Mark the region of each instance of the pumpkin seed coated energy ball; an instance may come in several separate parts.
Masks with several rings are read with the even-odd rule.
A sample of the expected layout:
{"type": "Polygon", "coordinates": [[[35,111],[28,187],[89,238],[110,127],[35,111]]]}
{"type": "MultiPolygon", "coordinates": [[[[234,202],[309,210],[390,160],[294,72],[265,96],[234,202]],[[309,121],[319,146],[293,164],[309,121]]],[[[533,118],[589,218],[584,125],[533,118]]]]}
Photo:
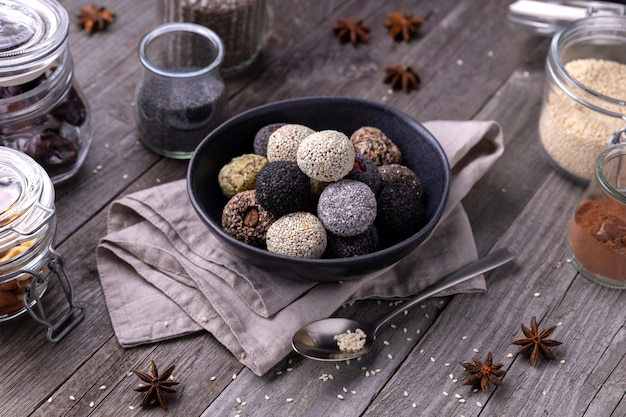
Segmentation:
{"type": "Polygon", "coordinates": [[[268,162],[266,157],[253,154],[245,154],[234,158],[227,164],[222,167],[218,174],[218,181],[221,189],[224,195],[229,198],[238,193],[247,190],[254,190],[256,183],[256,179],[259,172],[268,162]]]}
{"type": "Polygon", "coordinates": [[[328,185],[321,194],[318,204],[317,211],[318,216],[325,228],[329,231],[340,236],[352,236],[365,232],[370,225],[374,222],[377,212],[377,204],[375,195],[367,184],[354,180],[344,179],[328,185]]]}
{"type": "Polygon", "coordinates": [[[315,215],[307,212],[294,212],[281,217],[269,227],[266,237],[267,249],[271,252],[289,256],[311,259],[320,259],[325,250],[327,243],[327,235],[323,225],[315,215]]]}
{"type": "Polygon", "coordinates": [[[304,173],[313,179],[324,182],[336,181],[347,175],[353,167],[355,159],[355,150],[349,138],[343,133],[333,130],[324,130],[310,135],[303,140],[297,150],[297,164],[304,173]]]}
{"type": "Polygon", "coordinates": [[[254,190],[248,190],[239,193],[233,196],[224,207],[222,215],[222,227],[225,232],[236,239],[248,244],[258,247],[265,247],[265,243],[266,233],[269,227],[275,220],[274,215],[263,208],[258,202],[254,190]]]}
{"type": "Polygon", "coordinates": [[[355,131],[350,137],[355,149],[356,153],[367,156],[372,159],[377,166],[396,163],[401,163],[401,151],[380,129],[368,126],[363,126],[355,131]]]}
{"type": "Polygon", "coordinates": [[[279,161],[289,161],[296,162],[297,152],[299,145],[306,137],[316,132],[315,131],[305,126],[297,124],[288,124],[281,127],[271,134],[268,140],[267,147],[267,157],[270,162],[279,161]]]}
{"type": "Polygon", "coordinates": [[[273,213],[278,217],[291,212],[304,211],[309,208],[311,199],[311,187],[309,177],[300,170],[295,162],[285,161],[274,161],[267,164],[258,174],[256,184],[256,196],[259,202],[264,208],[273,213]]]}

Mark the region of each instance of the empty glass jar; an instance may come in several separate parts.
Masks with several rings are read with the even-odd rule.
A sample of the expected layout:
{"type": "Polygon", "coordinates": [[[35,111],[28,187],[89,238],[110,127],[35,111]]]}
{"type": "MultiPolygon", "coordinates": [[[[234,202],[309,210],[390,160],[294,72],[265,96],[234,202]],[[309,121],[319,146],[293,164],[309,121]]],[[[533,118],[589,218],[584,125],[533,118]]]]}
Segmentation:
{"type": "Polygon", "coordinates": [[[171,158],[188,159],[204,137],[222,122],[225,116],[227,104],[226,88],[220,73],[220,67],[223,57],[223,48],[220,38],[208,28],[193,23],[171,23],[157,27],[142,38],[138,50],[139,58],[142,65],[142,74],[135,96],[135,115],[140,137],[143,143],[154,152],[171,158]]]}
{"type": "Polygon", "coordinates": [[[0,27],[2,31],[0,38],[0,145],[26,153],[42,165],[55,184],[66,180],[75,174],[84,162],[92,138],[89,108],[80,88],[75,79],[73,62],[67,43],[69,20],[67,12],[60,4],[53,0],[0,0],[0,27]]]}

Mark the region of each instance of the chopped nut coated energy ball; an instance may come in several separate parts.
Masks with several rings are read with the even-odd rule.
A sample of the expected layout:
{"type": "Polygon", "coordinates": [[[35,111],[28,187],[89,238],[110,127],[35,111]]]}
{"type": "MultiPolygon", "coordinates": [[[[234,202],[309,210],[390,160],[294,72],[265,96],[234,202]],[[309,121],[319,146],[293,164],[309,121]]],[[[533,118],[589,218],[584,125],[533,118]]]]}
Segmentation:
{"type": "Polygon", "coordinates": [[[269,227],[275,220],[275,216],[260,205],[256,198],[256,194],[254,190],[247,190],[233,196],[228,202],[224,208],[222,214],[222,227],[224,231],[236,239],[248,244],[258,247],[265,247],[265,243],[266,233],[269,227]]]}
{"type": "Polygon", "coordinates": [[[325,250],[327,242],[326,230],[318,218],[313,214],[306,212],[297,212],[285,215],[272,224],[268,230],[266,240],[268,251],[288,256],[311,259],[317,259],[321,257],[325,250]]]}
{"type": "Polygon", "coordinates": [[[356,130],[350,137],[355,149],[356,153],[367,156],[372,159],[377,166],[388,164],[400,164],[402,159],[400,149],[378,128],[368,126],[364,126],[356,130]]]}

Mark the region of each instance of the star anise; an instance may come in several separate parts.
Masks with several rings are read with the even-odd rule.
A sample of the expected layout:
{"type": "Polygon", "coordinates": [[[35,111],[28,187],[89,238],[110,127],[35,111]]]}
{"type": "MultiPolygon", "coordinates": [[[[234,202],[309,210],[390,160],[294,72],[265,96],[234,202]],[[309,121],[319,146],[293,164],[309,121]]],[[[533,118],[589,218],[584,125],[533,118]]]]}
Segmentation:
{"type": "Polygon", "coordinates": [[[389,19],[384,24],[385,27],[389,29],[389,32],[392,38],[396,39],[400,38],[405,41],[409,41],[412,34],[417,32],[419,28],[423,23],[424,19],[412,16],[403,11],[402,13],[393,12],[387,13],[389,19]]]}
{"type": "Polygon", "coordinates": [[[546,358],[552,360],[556,360],[556,358],[549,347],[561,345],[561,342],[546,338],[555,330],[557,326],[553,326],[540,332],[538,326],[535,315],[531,319],[531,327],[529,328],[522,323],[521,327],[525,337],[516,339],[510,343],[513,344],[522,346],[517,353],[522,353],[531,351],[530,360],[532,366],[536,365],[540,353],[546,358]]]}
{"type": "Polygon", "coordinates": [[[151,375],[145,372],[137,370],[132,371],[143,381],[147,384],[141,384],[134,388],[135,391],[140,392],[146,392],[146,393],[140,407],[146,407],[152,404],[154,399],[162,409],[167,409],[167,404],[164,397],[164,393],[174,393],[177,391],[171,387],[180,383],[170,378],[175,367],[175,365],[170,365],[160,376],[154,361],[151,361],[151,375]]]}
{"type": "Polygon", "coordinates": [[[340,18],[333,27],[332,30],[339,39],[343,42],[349,42],[355,45],[359,42],[368,42],[369,36],[370,28],[364,25],[362,20],[354,22],[352,18],[344,19],[340,18]]]}
{"type": "Polygon", "coordinates": [[[385,68],[386,74],[383,81],[391,85],[392,89],[397,90],[402,89],[407,93],[412,89],[418,90],[421,81],[417,73],[409,66],[405,68],[401,65],[393,65],[385,68]]]}
{"type": "Polygon", "coordinates": [[[499,378],[503,377],[506,373],[506,370],[499,369],[504,365],[501,363],[493,363],[492,352],[488,352],[486,359],[484,363],[479,360],[474,358],[472,363],[463,362],[461,365],[465,368],[465,370],[471,374],[469,378],[464,383],[464,385],[480,386],[483,392],[489,392],[490,387],[489,383],[490,383],[496,386],[502,386],[503,384],[499,378]]]}
{"type": "Polygon", "coordinates": [[[99,7],[95,5],[82,7],[77,17],[78,19],[78,25],[85,30],[88,35],[90,35],[94,32],[106,29],[106,27],[114,22],[116,15],[104,7],[99,7]]]}

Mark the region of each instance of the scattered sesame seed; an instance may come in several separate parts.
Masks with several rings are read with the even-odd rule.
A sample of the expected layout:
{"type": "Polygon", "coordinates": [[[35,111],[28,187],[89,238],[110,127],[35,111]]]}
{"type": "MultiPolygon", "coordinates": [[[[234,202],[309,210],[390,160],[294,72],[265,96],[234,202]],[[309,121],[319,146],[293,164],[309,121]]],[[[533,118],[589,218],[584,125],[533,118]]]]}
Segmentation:
{"type": "Polygon", "coordinates": [[[349,391],[351,392],[351,394],[355,395],[358,393],[356,392],[358,391],[354,390],[349,391]]]}
{"type": "Polygon", "coordinates": [[[49,397],[47,401],[49,402],[47,403],[52,403],[53,399],[53,397],[49,397]]]}
{"type": "Polygon", "coordinates": [[[387,356],[389,359],[393,359],[393,355],[392,354],[388,354],[387,356]]]}
{"type": "Polygon", "coordinates": [[[414,401],[412,404],[412,408],[416,408],[417,406],[417,405],[414,401]]]}
{"type": "Polygon", "coordinates": [[[558,326],[562,326],[563,322],[561,321],[556,324],[558,326]]]}
{"type": "Polygon", "coordinates": [[[386,340],[382,342],[384,343],[383,344],[387,346],[391,345],[390,344],[390,342],[386,340]]]}
{"type": "Polygon", "coordinates": [[[206,323],[209,321],[207,317],[205,316],[204,316],[200,318],[201,322],[206,323]]]}
{"type": "Polygon", "coordinates": [[[430,357],[430,361],[434,363],[436,360],[434,357],[430,357]]]}
{"type": "Polygon", "coordinates": [[[404,391],[403,394],[404,397],[408,397],[408,392],[406,391],[404,391]]]}
{"type": "Polygon", "coordinates": [[[406,333],[408,332],[408,329],[407,328],[403,328],[403,332],[406,333]]]}
{"type": "Polygon", "coordinates": [[[269,400],[271,398],[267,395],[264,395],[265,400],[269,400]]]}
{"type": "Polygon", "coordinates": [[[128,178],[128,174],[124,174],[123,177],[123,179],[127,179],[128,178]]]}
{"type": "Polygon", "coordinates": [[[106,388],[106,385],[102,385],[98,388],[101,390],[106,390],[107,386],[106,388]]]}
{"type": "Polygon", "coordinates": [[[456,64],[460,66],[462,66],[464,63],[464,61],[460,59],[457,59],[456,64]]]}
{"type": "Polygon", "coordinates": [[[109,148],[109,144],[107,142],[104,146],[105,148],[109,148]]]}
{"type": "Polygon", "coordinates": [[[388,99],[388,97],[386,96],[382,96],[382,101],[387,101],[388,99]]]}
{"type": "Polygon", "coordinates": [[[413,339],[411,337],[407,337],[406,341],[407,340],[409,342],[411,342],[413,339]]]}
{"type": "Polygon", "coordinates": [[[167,321],[164,322],[164,327],[168,327],[169,326],[169,322],[167,321]]]}
{"type": "Polygon", "coordinates": [[[344,400],[344,396],[340,394],[338,394],[337,397],[338,399],[343,400],[344,400]]]}
{"type": "Polygon", "coordinates": [[[451,380],[455,378],[454,377],[452,373],[451,374],[450,372],[449,377],[451,380]]]}
{"type": "Polygon", "coordinates": [[[458,382],[458,379],[452,379],[453,384],[454,383],[458,382]]]}
{"type": "Polygon", "coordinates": [[[457,393],[458,394],[453,395],[456,397],[454,398],[460,399],[463,397],[461,395],[457,393]]]}
{"type": "Polygon", "coordinates": [[[481,402],[477,401],[476,404],[480,409],[481,407],[482,409],[483,405],[481,402]]]}
{"type": "Polygon", "coordinates": [[[421,349],[419,353],[422,354],[424,353],[424,349],[421,349]]]}
{"type": "Polygon", "coordinates": [[[479,351],[479,350],[475,348],[471,349],[476,353],[480,352],[479,351]]]}
{"type": "Polygon", "coordinates": [[[527,71],[524,71],[523,74],[524,77],[529,77],[530,75],[531,74],[527,71]]]}
{"type": "Polygon", "coordinates": [[[421,333],[421,329],[417,329],[416,331],[416,335],[417,333],[418,335],[421,333]]]}
{"type": "Polygon", "coordinates": [[[92,400],[89,404],[90,409],[91,408],[94,407],[95,404],[92,400]]]}
{"type": "Polygon", "coordinates": [[[408,310],[405,309],[403,312],[403,313],[405,316],[408,315],[408,310]]]}
{"type": "Polygon", "coordinates": [[[155,182],[158,183],[162,182],[161,181],[161,179],[160,178],[156,178],[155,182]]]}
{"type": "Polygon", "coordinates": [[[283,371],[281,370],[279,370],[274,374],[279,376],[283,374],[283,371]]]}
{"type": "Polygon", "coordinates": [[[293,402],[293,398],[286,398],[286,402],[289,403],[293,402]]]}
{"type": "Polygon", "coordinates": [[[424,314],[424,316],[427,320],[428,319],[430,318],[429,314],[425,313],[427,314],[424,314]]]}
{"type": "Polygon", "coordinates": [[[444,365],[445,367],[449,367],[450,365],[449,361],[448,363],[447,361],[444,365]]]}
{"type": "Polygon", "coordinates": [[[71,395],[70,394],[69,398],[71,401],[75,401],[76,400],[75,396],[71,395]]]}
{"type": "Polygon", "coordinates": [[[339,364],[335,364],[335,367],[338,371],[340,369],[340,365],[339,364]]]}
{"type": "Polygon", "coordinates": [[[238,397],[237,396],[236,401],[239,405],[240,404],[242,403],[242,400],[238,397]]]}
{"type": "Polygon", "coordinates": [[[473,391],[475,393],[477,393],[479,391],[478,388],[474,388],[473,391]]]}
{"type": "Polygon", "coordinates": [[[492,57],[494,56],[494,52],[490,50],[491,51],[488,51],[487,55],[488,57],[492,57]]]}
{"type": "Polygon", "coordinates": [[[396,329],[397,327],[397,325],[393,324],[392,324],[389,326],[393,329],[396,329]]]}
{"type": "Polygon", "coordinates": [[[98,170],[97,169],[93,169],[92,172],[93,174],[97,174],[98,172],[98,170]]]}
{"type": "Polygon", "coordinates": [[[290,372],[294,369],[292,367],[288,367],[286,370],[288,372],[290,372]]]}
{"type": "Polygon", "coordinates": [[[343,392],[347,393],[348,391],[349,390],[345,387],[342,387],[343,392]]]}
{"type": "Polygon", "coordinates": [[[130,405],[127,407],[131,410],[134,410],[136,408],[134,406],[130,405]]]}
{"type": "Polygon", "coordinates": [[[459,400],[460,403],[465,403],[466,401],[466,400],[462,398],[460,399],[459,400]]]}
{"type": "Polygon", "coordinates": [[[560,360],[560,363],[563,364],[565,363],[565,360],[560,360]]]}
{"type": "Polygon", "coordinates": [[[216,380],[216,376],[211,376],[209,380],[211,381],[215,381],[216,380]]]}
{"type": "Polygon", "coordinates": [[[542,396],[546,396],[547,394],[547,390],[543,390],[542,394],[544,395],[542,396]]]}
{"type": "Polygon", "coordinates": [[[366,377],[369,377],[370,376],[370,372],[368,371],[366,371],[365,374],[366,377]]]}
{"type": "Polygon", "coordinates": [[[462,336],[462,340],[466,340],[468,337],[469,336],[462,336]]]}
{"type": "Polygon", "coordinates": [[[444,391],[442,392],[444,396],[448,396],[449,395],[448,392],[444,391]]]}
{"type": "Polygon", "coordinates": [[[536,292],[533,294],[534,297],[538,297],[542,294],[540,292],[536,292]]]}
{"type": "Polygon", "coordinates": [[[237,378],[237,374],[233,374],[232,377],[233,381],[234,380],[237,378]]]}
{"type": "Polygon", "coordinates": [[[513,353],[509,353],[505,356],[507,356],[507,358],[511,358],[515,355],[513,353]]]}

